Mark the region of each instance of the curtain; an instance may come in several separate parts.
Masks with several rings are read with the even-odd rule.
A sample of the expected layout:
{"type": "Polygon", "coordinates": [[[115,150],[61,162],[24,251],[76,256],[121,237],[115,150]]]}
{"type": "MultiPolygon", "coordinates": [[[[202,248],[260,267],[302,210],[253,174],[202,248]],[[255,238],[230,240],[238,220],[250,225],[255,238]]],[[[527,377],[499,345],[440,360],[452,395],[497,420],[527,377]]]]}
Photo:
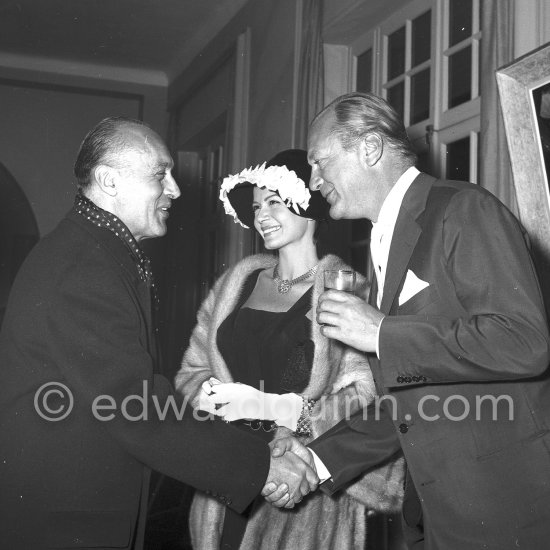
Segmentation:
{"type": "Polygon", "coordinates": [[[514,214],[518,214],[516,194],[512,173],[496,80],[496,70],[513,60],[513,12],[514,8],[513,0],[483,0],[481,3],[482,15],[481,65],[480,76],[481,107],[480,166],[479,183],[498,197],[514,214]]]}
{"type": "Polygon", "coordinates": [[[324,106],[324,76],[322,31],[323,21],[323,2],[318,0],[302,0],[302,27],[298,77],[297,98],[296,147],[306,148],[307,136],[309,124],[313,118],[324,106]]]}

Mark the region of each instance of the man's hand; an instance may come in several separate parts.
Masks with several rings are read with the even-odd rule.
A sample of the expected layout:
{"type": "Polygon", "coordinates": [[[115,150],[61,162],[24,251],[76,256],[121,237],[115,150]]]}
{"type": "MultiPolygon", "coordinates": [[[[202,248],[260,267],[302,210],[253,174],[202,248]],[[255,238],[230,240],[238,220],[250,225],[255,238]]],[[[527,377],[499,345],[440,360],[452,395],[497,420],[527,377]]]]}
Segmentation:
{"type": "Polygon", "coordinates": [[[311,451],[296,438],[290,434],[288,434],[273,440],[270,444],[272,451],[272,457],[278,457],[283,455],[289,451],[295,454],[313,469],[315,469],[314,462],[311,451]]]}
{"type": "Polygon", "coordinates": [[[293,498],[289,486],[289,480],[286,478],[276,478],[271,476],[271,469],[262,493],[262,494],[268,502],[277,507],[293,508],[295,503],[300,502],[302,498],[310,491],[316,490],[319,480],[315,472],[314,461],[310,451],[294,437],[290,436],[274,440],[270,445],[272,449],[272,455],[271,462],[286,457],[292,460],[297,459],[302,462],[302,467],[306,466],[306,472],[310,490],[297,497],[293,498]]]}
{"type": "Polygon", "coordinates": [[[376,352],[378,327],[385,316],[378,310],[367,304],[360,298],[349,293],[336,290],[329,290],[322,293],[319,298],[317,313],[317,322],[322,325],[321,331],[326,337],[336,339],[360,351],[369,352],[376,352]]]}

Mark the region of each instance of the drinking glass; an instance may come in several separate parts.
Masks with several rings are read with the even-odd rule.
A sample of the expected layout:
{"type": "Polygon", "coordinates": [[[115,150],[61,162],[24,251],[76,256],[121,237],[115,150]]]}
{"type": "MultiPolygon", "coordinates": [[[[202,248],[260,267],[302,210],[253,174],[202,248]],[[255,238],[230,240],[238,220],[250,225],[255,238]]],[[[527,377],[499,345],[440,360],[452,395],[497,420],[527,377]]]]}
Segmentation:
{"type": "Polygon", "coordinates": [[[352,270],[324,270],[324,284],[325,290],[332,289],[340,290],[352,293],[353,294],[355,292],[356,272],[352,270]]]}

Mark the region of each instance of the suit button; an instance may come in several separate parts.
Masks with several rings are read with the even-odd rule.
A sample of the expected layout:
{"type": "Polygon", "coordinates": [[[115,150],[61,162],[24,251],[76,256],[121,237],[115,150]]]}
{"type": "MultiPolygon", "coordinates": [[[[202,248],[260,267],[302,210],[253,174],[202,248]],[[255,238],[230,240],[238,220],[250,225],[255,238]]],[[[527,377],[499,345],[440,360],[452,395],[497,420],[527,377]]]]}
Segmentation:
{"type": "Polygon", "coordinates": [[[405,378],[405,382],[407,383],[411,383],[412,382],[412,378],[410,376],[406,376],[405,378]]]}
{"type": "Polygon", "coordinates": [[[399,425],[399,431],[404,434],[407,433],[409,428],[407,424],[403,423],[399,425]]]}
{"type": "Polygon", "coordinates": [[[428,380],[427,377],[423,376],[421,376],[421,380],[424,382],[426,382],[428,380]]]}
{"type": "Polygon", "coordinates": [[[404,381],[402,376],[398,376],[396,380],[399,384],[403,383],[403,381],[404,381]]]}
{"type": "Polygon", "coordinates": [[[412,379],[413,382],[419,382],[420,380],[421,379],[417,376],[413,376],[412,379]]]}

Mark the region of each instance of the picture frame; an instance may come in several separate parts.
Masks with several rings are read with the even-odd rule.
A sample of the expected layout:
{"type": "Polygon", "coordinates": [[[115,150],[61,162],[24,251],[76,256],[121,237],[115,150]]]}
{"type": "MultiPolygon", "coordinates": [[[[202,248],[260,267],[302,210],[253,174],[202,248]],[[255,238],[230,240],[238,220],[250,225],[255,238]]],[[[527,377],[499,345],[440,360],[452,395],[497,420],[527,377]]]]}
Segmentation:
{"type": "Polygon", "coordinates": [[[538,48],[496,71],[496,76],[503,116],[520,219],[529,236],[538,273],[546,303],[547,312],[550,308],[550,116],[550,42],[538,48]]]}

